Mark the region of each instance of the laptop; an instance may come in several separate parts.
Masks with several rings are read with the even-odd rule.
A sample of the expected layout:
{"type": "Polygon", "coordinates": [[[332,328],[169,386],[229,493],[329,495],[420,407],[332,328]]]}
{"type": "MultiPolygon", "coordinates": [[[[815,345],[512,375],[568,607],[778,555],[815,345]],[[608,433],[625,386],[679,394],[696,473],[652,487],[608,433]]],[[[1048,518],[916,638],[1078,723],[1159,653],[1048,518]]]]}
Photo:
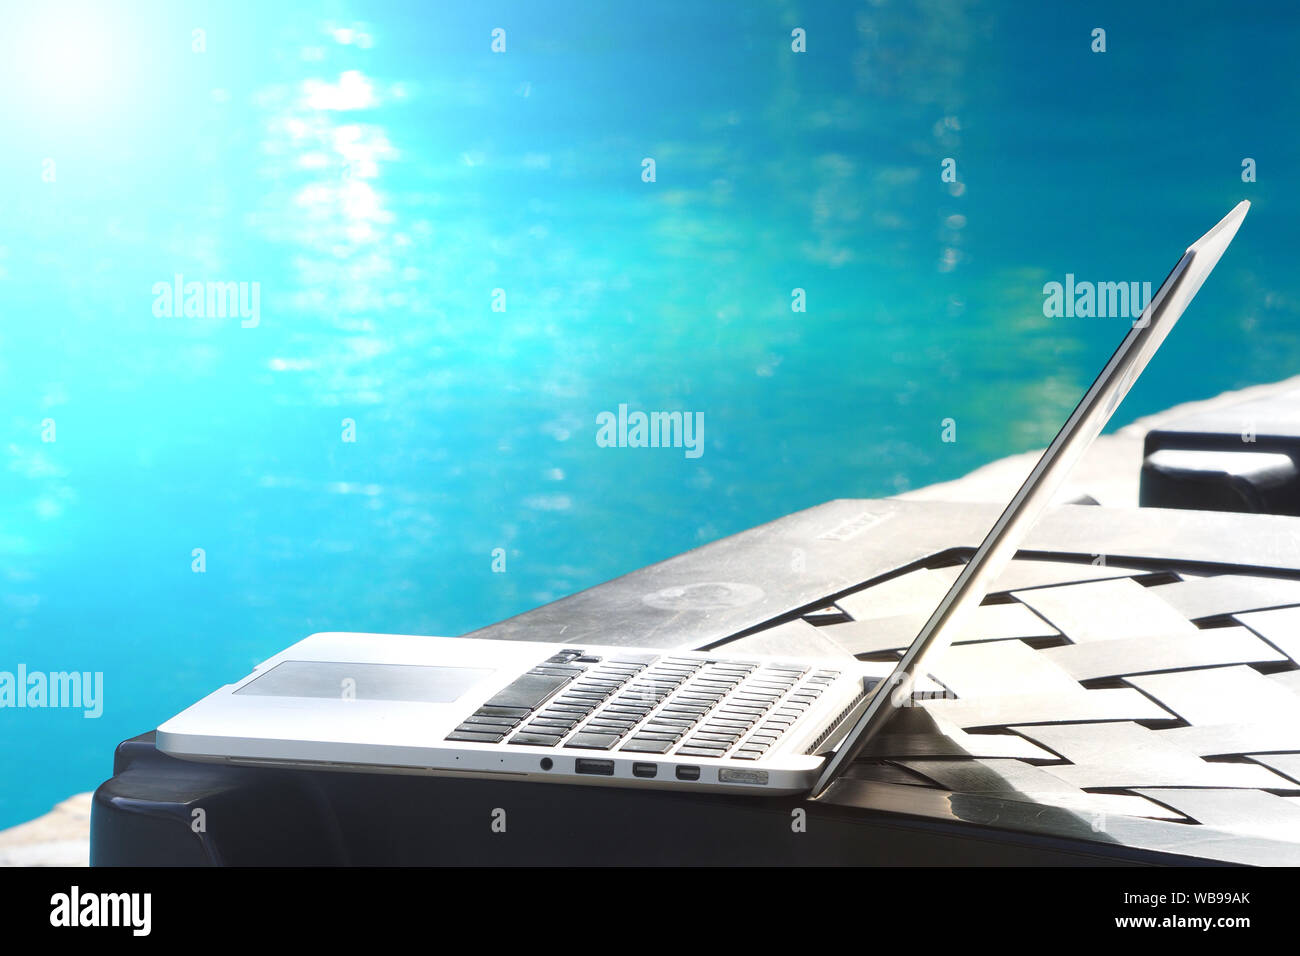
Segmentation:
{"type": "Polygon", "coordinates": [[[833,658],[731,654],[723,647],[706,651],[508,640],[344,633],[315,633],[266,661],[238,682],[221,688],[158,727],[156,742],[161,751],[187,760],[276,767],[462,776],[610,786],[686,789],[760,795],[822,795],[928,678],[967,613],[979,605],[1061,483],[1101,430],[1225,251],[1250,206],[1243,201],[1183,254],[908,649],[896,664],[833,658]]]}

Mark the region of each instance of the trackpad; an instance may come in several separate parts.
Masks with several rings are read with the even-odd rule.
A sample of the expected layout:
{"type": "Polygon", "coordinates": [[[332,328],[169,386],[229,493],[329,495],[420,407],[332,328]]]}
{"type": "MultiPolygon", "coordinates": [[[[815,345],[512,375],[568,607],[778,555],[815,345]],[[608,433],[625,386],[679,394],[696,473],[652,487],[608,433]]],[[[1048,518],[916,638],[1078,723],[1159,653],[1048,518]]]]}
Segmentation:
{"type": "Polygon", "coordinates": [[[308,661],[285,661],[234,692],[247,695],[448,703],[457,700],[471,688],[496,672],[492,669],[460,667],[308,661]]]}

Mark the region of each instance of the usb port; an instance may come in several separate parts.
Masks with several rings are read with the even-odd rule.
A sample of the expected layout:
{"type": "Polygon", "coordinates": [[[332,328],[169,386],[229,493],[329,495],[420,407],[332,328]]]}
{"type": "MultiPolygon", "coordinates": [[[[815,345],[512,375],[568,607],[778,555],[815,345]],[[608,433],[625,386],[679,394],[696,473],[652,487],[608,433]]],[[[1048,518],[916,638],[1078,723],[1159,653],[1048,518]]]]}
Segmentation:
{"type": "Polygon", "coordinates": [[[638,762],[633,764],[633,775],[640,778],[653,778],[657,776],[657,765],[653,763],[646,763],[638,762]]]}
{"type": "Polygon", "coordinates": [[[680,780],[692,781],[699,780],[701,771],[700,767],[686,765],[676,767],[676,777],[680,780]]]}
{"type": "Polygon", "coordinates": [[[580,774],[605,775],[610,776],[614,775],[614,761],[585,758],[578,758],[575,763],[575,771],[580,774]]]}

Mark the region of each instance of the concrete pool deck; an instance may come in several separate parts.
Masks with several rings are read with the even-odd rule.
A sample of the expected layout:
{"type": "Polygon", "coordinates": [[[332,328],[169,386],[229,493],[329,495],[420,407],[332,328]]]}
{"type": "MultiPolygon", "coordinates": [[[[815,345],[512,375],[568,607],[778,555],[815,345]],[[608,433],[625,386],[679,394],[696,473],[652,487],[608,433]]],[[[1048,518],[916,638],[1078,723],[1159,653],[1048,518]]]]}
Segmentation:
{"type": "MultiPolygon", "coordinates": [[[[1055,500],[1059,502],[1077,501],[1086,495],[1105,507],[1137,507],[1143,441],[1147,431],[1189,414],[1300,389],[1300,375],[1282,381],[1225,393],[1207,400],[1185,403],[1137,420],[1114,433],[1100,437],[1089,450],[1055,500]]],[[[0,832],[0,866],[88,866],[91,792],[83,792],[65,799],[43,816],[0,832]]],[[[956,480],[934,484],[896,496],[914,500],[1007,502],[1041,455],[1042,449],[998,459],[956,480]]]]}

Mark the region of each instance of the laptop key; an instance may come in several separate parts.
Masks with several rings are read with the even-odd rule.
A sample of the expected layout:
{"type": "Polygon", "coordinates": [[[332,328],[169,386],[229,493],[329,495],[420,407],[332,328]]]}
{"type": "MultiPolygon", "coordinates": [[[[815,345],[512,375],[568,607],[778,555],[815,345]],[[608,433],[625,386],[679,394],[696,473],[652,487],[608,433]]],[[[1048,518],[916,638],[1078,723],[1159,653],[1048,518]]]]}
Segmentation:
{"type": "Polygon", "coordinates": [[[539,719],[526,724],[523,729],[529,732],[548,734],[565,734],[575,726],[578,721],[562,721],[539,719]]]}
{"type": "Polygon", "coordinates": [[[674,744],[675,740],[656,739],[638,736],[632,738],[619,749],[623,751],[660,754],[666,753],[674,744]]]}
{"type": "Polygon", "coordinates": [[[451,741],[476,742],[483,743],[496,743],[504,739],[505,733],[491,733],[457,729],[444,739],[451,741]]]}
{"type": "Polygon", "coordinates": [[[693,736],[684,741],[684,746],[711,749],[716,749],[724,752],[732,747],[732,742],[726,741],[719,741],[693,736]]]}
{"type": "Polygon", "coordinates": [[[601,722],[590,722],[582,727],[583,732],[588,732],[598,734],[612,734],[619,737],[626,735],[632,728],[635,724],[613,724],[601,722]]]}
{"type": "Polygon", "coordinates": [[[571,679],[567,677],[524,674],[487,701],[485,707],[512,707],[530,710],[534,709],[553,693],[571,679]]]}
{"type": "Polygon", "coordinates": [[[677,750],[675,755],[682,756],[711,757],[721,757],[725,752],[725,748],[717,748],[693,747],[684,745],[677,750]]]}
{"type": "Polygon", "coordinates": [[[554,747],[559,743],[562,735],[556,735],[521,732],[511,737],[508,743],[514,745],[526,745],[531,746],[554,747]]]}
{"type": "Polygon", "coordinates": [[[508,706],[500,706],[484,705],[474,712],[473,716],[488,717],[488,716],[499,717],[510,717],[521,718],[529,713],[532,708],[508,706]]]}
{"type": "Polygon", "coordinates": [[[566,748],[607,750],[612,748],[620,738],[617,734],[610,734],[581,732],[575,735],[565,744],[566,748]]]}
{"type": "Polygon", "coordinates": [[[547,666],[539,666],[527,672],[527,674],[537,676],[553,676],[569,678],[575,677],[582,673],[582,669],[577,667],[547,666]]]}
{"type": "Polygon", "coordinates": [[[686,728],[665,727],[654,725],[645,725],[637,731],[637,736],[669,737],[675,740],[679,739],[686,734],[686,728]]]}
{"type": "Polygon", "coordinates": [[[464,722],[464,724],[471,725],[480,725],[484,727],[499,727],[507,729],[516,725],[519,723],[519,718],[511,717],[492,717],[470,716],[464,722]]]}
{"type": "Polygon", "coordinates": [[[760,714],[748,713],[728,707],[724,707],[717,710],[711,715],[713,719],[723,719],[751,723],[757,719],[760,714]]]}

